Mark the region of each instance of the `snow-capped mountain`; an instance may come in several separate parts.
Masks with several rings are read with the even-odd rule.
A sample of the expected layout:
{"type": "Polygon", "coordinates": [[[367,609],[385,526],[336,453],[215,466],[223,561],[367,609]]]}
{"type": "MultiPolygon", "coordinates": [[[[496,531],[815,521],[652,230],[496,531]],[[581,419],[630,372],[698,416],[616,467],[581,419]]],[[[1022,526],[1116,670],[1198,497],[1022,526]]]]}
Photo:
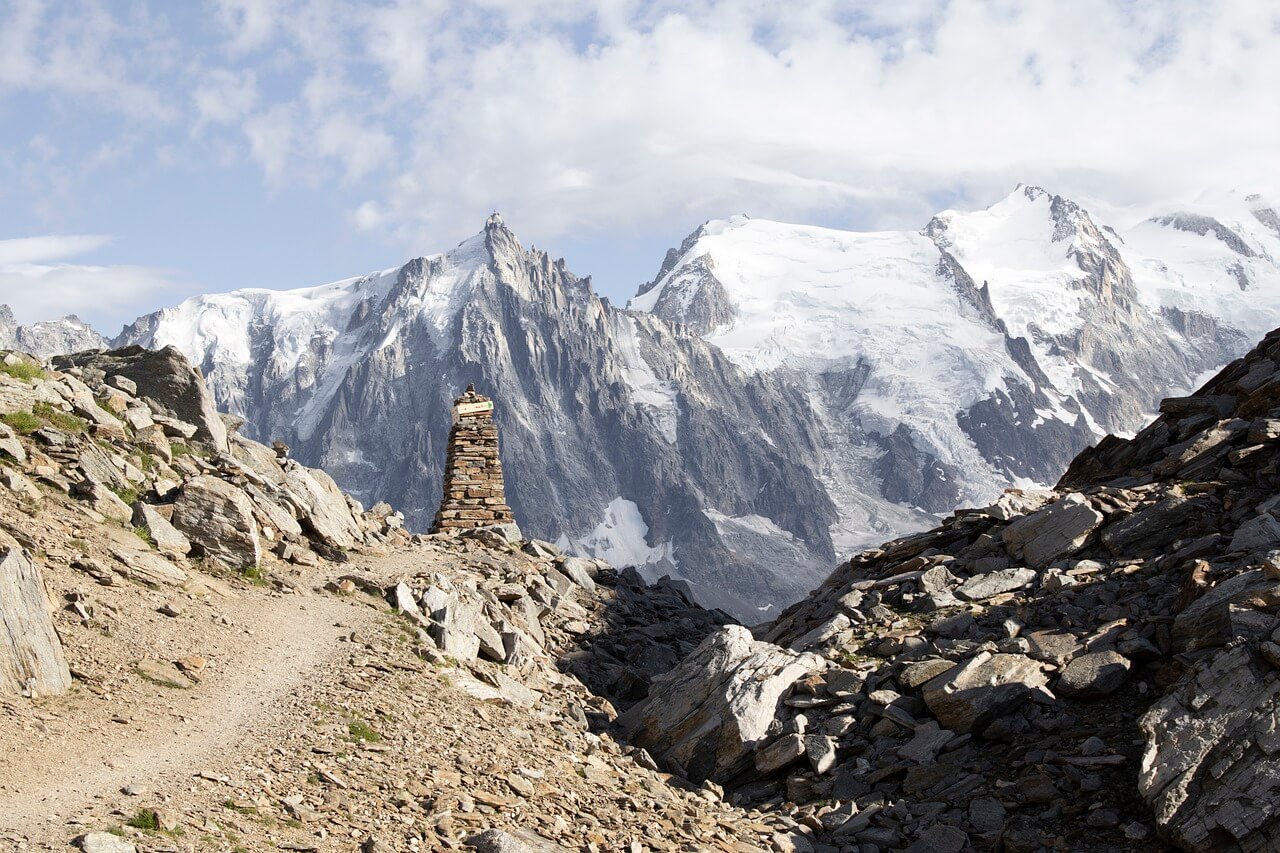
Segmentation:
{"type": "Polygon", "coordinates": [[[836,553],[922,527],[959,503],[984,502],[1009,485],[1053,481],[1076,452],[1105,433],[1133,431],[1163,396],[1189,388],[1280,319],[1280,218],[1258,199],[1234,198],[1103,225],[1077,204],[1037,188],[1023,187],[985,211],[940,213],[919,232],[859,233],[741,218],[707,223],[666,256],[658,276],[622,311],[545,252],[524,249],[498,217],[454,250],[366,276],[297,291],[246,290],[197,298],[138,320],[116,343],[173,344],[203,368],[221,407],[244,416],[254,438],[285,440],[303,462],[327,468],[343,486],[368,501],[390,499],[421,529],[436,509],[449,401],[470,382],[497,399],[509,498],[527,532],[657,574],[669,572],[691,580],[702,600],[747,616],[800,597],[826,573],[836,553]]]}
{"type": "Polygon", "coordinates": [[[1164,396],[1194,387],[1198,378],[1246,350],[1250,341],[1280,321],[1280,237],[1274,212],[1254,196],[1221,221],[1202,213],[1175,212],[1137,221],[1122,232],[1096,222],[1083,207],[1037,187],[1022,187],[985,211],[940,213],[920,232],[859,233],[741,218],[706,223],[667,256],[657,278],[645,285],[627,307],[685,324],[751,374],[788,370],[801,377],[823,433],[821,479],[841,517],[831,535],[840,551],[876,539],[900,522],[903,503],[934,512],[988,500],[1008,485],[1051,481],[1079,449],[1106,433],[1136,430],[1164,396]]]}
{"type": "Polygon", "coordinates": [[[9,305],[0,304],[0,349],[17,349],[42,357],[103,347],[107,345],[106,339],[78,317],[69,315],[57,320],[43,321],[25,325],[18,324],[9,305]]]}
{"type": "Polygon", "coordinates": [[[249,290],[199,297],[140,319],[117,341],[177,346],[201,366],[220,407],[247,417],[246,432],[291,444],[295,456],[318,463],[363,501],[391,500],[418,530],[427,527],[437,506],[451,400],[469,383],[496,399],[508,497],[524,530],[656,575],[671,573],[693,581],[702,600],[751,615],[754,607],[796,599],[820,580],[836,557],[827,531],[835,521],[833,506],[812,468],[820,433],[807,398],[787,374],[747,374],[695,334],[657,318],[613,308],[563,265],[538,250],[528,252],[496,216],[481,233],[446,253],[414,260],[399,268],[299,291],[249,290]]]}

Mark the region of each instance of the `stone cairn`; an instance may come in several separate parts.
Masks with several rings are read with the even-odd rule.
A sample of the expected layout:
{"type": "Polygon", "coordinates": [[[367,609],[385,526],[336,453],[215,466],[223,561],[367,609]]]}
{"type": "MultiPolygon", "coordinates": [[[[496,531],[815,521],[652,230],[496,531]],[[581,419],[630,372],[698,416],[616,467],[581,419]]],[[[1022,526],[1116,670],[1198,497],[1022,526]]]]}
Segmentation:
{"type": "Polygon", "coordinates": [[[433,533],[448,529],[468,529],[513,522],[512,509],[506,504],[496,425],[493,420],[493,401],[477,392],[469,384],[465,393],[455,400],[443,478],[443,499],[432,527],[433,533]]]}

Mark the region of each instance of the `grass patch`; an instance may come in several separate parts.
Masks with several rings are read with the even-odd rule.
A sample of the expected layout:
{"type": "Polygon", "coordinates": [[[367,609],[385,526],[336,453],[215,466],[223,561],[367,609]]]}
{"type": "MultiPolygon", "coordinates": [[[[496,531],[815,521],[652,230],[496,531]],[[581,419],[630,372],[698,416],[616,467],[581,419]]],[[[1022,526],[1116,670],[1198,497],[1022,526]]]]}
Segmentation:
{"type": "Polygon", "coordinates": [[[132,506],[139,498],[139,494],[137,490],[131,487],[112,487],[111,491],[127,505],[132,506]]]}
{"type": "Polygon", "coordinates": [[[154,540],[150,532],[146,527],[140,526],[136,526],[132,528],[135,535],[150,546],[154,547],[154,540]]]}
{"type": "Polygon", "coordinates": [[[234,800],[229,799],[224,801],[220,804],[225,808],[244,815],[257,815],[257,809],[251,806],[243,805],[235,802],[234,800]]]}
{"type": "Polygon", "coordinates": [[[5,423],[15,432],[21,435],[29,435],[42,426],[44,422],[30,412],[13,412],[0,415],[0,419],[5,423]]]}
{"type": "Polygon", "coordinates": [[[47,374],[39,365],[20,358],[16,363],[10,364],[0,361],[0,372],[13,378],[21,380],[42,379],[47,378],[47,374]]]}
{"type": "Polygon", "coordinates": [[[370,743],[377,743],[382,741],[382,736],[367,723],[360,719],[356,719],[349,722],[348,729],[351,740],[363,741],[370,743]]]}
{"type": "Polygon", "coordinates": [[[154,810],[143,808],[137,811],[125,824],[128,826],[146,831],[160,831],[160,824],[158,815],[154,810]]]}
{"type": "Polygon", "coordinates": [[[50,404],[44,401],[36,403],[31,412],[37,417],[42,419],[51,425],[66,432],[75,433],[82,433],[86,431],[87,425],[85,420],[56,408],[50,404]]]}
{"type": "Polygon", "coordinates": [[[271,585],[264,569],[259,565],[246,566],[241,571],[241,575],[253,585],[265,587],[271,585]]]}

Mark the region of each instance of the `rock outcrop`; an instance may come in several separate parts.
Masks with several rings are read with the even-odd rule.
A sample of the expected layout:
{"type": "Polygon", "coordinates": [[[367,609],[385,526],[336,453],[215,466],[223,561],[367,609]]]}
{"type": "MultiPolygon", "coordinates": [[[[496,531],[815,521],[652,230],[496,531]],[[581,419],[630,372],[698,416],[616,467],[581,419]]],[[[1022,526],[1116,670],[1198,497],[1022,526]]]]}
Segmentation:
{"type": "Polygon", "coordinates": [[[54,628],[50,612],[50,603],[38,568],[23,548],[0,541],[0,694],[21,694],[29,696],[42,696],[62,693],[71,686],[71,678],[59,638],[54,628]]]}

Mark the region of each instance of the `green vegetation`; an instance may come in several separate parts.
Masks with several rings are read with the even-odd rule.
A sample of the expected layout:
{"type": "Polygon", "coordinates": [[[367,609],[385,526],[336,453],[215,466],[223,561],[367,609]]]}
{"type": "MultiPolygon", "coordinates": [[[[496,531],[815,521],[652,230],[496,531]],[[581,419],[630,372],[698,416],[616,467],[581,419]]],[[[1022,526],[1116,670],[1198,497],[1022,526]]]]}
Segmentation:
{"type": "Polygon", "coordinates": [[[35,363],[24,360],[20,360],[13,364],[6,364],[0,360],[0,372],[18,380],[43,379],[47,377],[46,372],[35,363]]]}
{"type": "Polygon", "coordinates": [[[154,547],[154,540],[149,530],[142,526],[135,526],[132,528],[135,535],[150,546],[154,547]]]}
{"type": "Polygon", "coordinates": [[[37,417],[42,419],[51,425],[66,432],[77,433],[82,433],[86,431],[87,425],[85,420],[56,408],[44,401],[36,403],[31,412],[37,417]]]}
{"type": "Polygon", "coordinates": [[[158,814],[154,810],[143,808],[137,811],[126,823],[127,826],[148,831],[159,831],[160,825],[158,814]]]}
{"type": "Polygon", "coordinates": [[[372,743],[377,743],[382,740],[382,736],[367,723],[362,720],[357,718],[349,722],[348,726],[348,730],[350,734],[350,739],[372,743]]]}
{"type": "Polygon", "coordinates": [[[111,491],[127,505],[132,506],[139,498],[139,494],[137,490],[131,487],[112,487],[111,491]]]}
{"type": "Polygon", "coordinates": [[[30,412],[14,412],[0,415],[0,419],[17,433],[23,435],[29,435],[43,425],[43,421],[30,412]]]}
{"type": "Polygon", "coordinates": [[[241,571],[241,575],[253,585],[265,587],[270,585],[270,581],[261,565],[253,565],[244,567],[241,571]]]}

